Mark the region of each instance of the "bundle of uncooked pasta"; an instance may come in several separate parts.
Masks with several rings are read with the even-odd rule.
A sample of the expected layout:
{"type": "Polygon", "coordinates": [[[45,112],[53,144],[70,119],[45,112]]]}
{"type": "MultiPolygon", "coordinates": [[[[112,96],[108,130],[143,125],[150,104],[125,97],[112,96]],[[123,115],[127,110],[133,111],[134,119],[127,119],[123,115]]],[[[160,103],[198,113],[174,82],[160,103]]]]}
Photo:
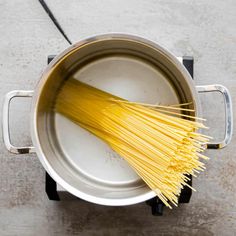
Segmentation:
{"type": "Polygon", "coordinates": [[[177,205],[179,196],[182,188],[187,184],[188,179],[187,174],[194,175],[205,168],[200,159],[209,159],[201,153],[205,148],[205,144],[209,142],[209,137],[197,132],[199,128],[206,128],[202,123],[202,119],[185,114],[194,110],[182,108],[189,104],[170,106],[164,106],[130,102],[118,97],[83,83],[71,78],[65,82],[58,95],[56,106],[56,111],[67,117],[106,142],[114,150],[127,161],[130,165],[145,182],[167,206],[171,207],[170,203],[177,205]]]}

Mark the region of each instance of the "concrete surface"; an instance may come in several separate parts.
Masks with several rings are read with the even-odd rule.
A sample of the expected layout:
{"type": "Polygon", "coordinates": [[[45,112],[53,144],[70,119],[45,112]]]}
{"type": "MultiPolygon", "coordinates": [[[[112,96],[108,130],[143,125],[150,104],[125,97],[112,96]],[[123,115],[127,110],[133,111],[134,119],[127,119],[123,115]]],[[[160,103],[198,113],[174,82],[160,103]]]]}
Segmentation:
{"type": "MultiPolygon", "coordinates": [[[[80,201],[68,202],[53,202],[48,200],[44,191],[44,170],[35,155],[24,155],[16,156],[7,152],[1,140],[0,143],[0,235],[36,235],[142,235],[220,235],[227,236],[236,235],[236,158],[235,149],[236,141],[234,137],[230,145],[221,151],[212,150],[206,152],[211,159],[207,164],[207,170],[194,180],[194,186],[198,191],[192,195],[191,203],[171,210],[166,209],[163,217],[154,217],[150,214],[150,210],[145,204],[141,204],[127,207],[104,207],[80,201]]],[[[134,33],[155,41],[166,47],[177,55],[192,55],[195,59],[195,78],[196,84],[202,84],[221,83],[230,89],[234,105],[236,101],[236,2],[232,0],[201,0],[197,1],[189,0],[153,0],[107,1],[103,0],[77,1],[47,0],[49,5],[70,39],[74,42],[80,39],[94,34],[115,31],[134,33]]],[[[1,103],[5,93],[14,89],[32,89],[36,84],[40,74],[46,66],[46,58],[48,54],[56,54],[67,47],[67,43],[44,12],[38,1],[26,0],[0,0],[0,95],[1,103]]],[[[28,120],[29,100],[22,99],[13,103],[11,109],[11,131],[13,142],[17,144],[30,144],[28,120]]],[[[221,97],[214,94],[201,96],[204,115],[208,118],[211,128],[210,133],[215,137],[222,138],[223,128],[223,105],[221,97]]]]}

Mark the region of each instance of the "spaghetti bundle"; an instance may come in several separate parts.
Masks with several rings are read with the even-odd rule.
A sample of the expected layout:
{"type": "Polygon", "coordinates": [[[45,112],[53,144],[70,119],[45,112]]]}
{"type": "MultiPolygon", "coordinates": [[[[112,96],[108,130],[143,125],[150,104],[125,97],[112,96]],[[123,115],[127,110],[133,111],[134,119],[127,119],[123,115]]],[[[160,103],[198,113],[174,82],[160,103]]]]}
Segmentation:
{"type": "Polygon", "coordinates": [[[196,132],[199,128],[206,128],[200,121],[202,119],[186,115],[180,113],[184,111],[189,112],[194,111],[182,107],[189,104],[182,104],[182,106],[167,106],[169,107],[131,102],[95,88],[71,78],[63,86],[58,95],[56,105],[56,111],[67,117],[106,142],[114,150],[127,161],[144,181],[167,206],[171,207],[170,203],[177,205],[179,196],[182,188],[187,184],[188,178],[186,174],[194,175],[206,168],[200,159],[209,159],[200,152],[204,151],[205,144],[209,142],[209,137],[196,132]]]}

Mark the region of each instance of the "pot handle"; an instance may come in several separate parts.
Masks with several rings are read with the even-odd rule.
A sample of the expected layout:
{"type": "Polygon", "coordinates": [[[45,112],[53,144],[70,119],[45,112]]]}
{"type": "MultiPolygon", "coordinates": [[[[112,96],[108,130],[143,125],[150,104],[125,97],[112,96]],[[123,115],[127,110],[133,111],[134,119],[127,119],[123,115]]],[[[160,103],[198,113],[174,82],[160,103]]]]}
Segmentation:
{"type": "Polygon", "coordinates": [[[11,100],[16,97],[32,97],[34,91],[20,90],[15,90],[8,92],[5,96],[3,104],[3,111],[2,124],[3,136],[3,140],[7,149],[12,153],[17,154],[33,153],[35,152],[35,148],[32,146],[18,147],[11,144],[9,128],[9,109],[11,100]]]}
{"type": "Polygon", "coordinates": [[[232,137],[233,131],[233,115],[232,102],[230,94],[227,88],[219,84],[212,84],[214,85],[210,85],[196,86],[199,93],[214,92],[219,92],[223,95],[225,107],[225,133],[224,140],[220,142],[216,143],[211,143],[207,144],[207,148],[210,149],[220,149],[226,147],[230,142],[232,137]]]}

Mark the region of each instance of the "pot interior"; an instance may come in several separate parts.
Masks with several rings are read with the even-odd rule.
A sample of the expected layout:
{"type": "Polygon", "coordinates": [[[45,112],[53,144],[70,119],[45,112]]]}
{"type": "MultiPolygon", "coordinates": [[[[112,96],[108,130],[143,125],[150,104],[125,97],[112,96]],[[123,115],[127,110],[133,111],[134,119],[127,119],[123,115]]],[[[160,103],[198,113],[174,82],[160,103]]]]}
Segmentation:
{"type": "MultiPolygon", "coordinates": [[[[130,166],[105,143],[63,116],[54,112],[54,106],[58,90],[68,78],[72,77],[103,90],[131,101],[165,105],[169,105],[194,101],[192,93],[184,75],[173,62],[163,49],[154,47],[141,41],[124,38],[108,38],[101,40],[90,41],[76,45],[71,50],[55,60],[43,76],[36,90],[37,99],[35,112],[36,122],[36,134],[40,151],[39,156],[45,166],[50,165],[53,169],[53,173],[46,167],[53,178],[74,195],[89,201],[106,205],[126,205],[146,200],[154,196],[153,192],[148,188],[130,166]],[[46,159],[48,163],[44,164],[46,159]]],[[[189,108],[195,108],[193,103],[189,108]]]]}

